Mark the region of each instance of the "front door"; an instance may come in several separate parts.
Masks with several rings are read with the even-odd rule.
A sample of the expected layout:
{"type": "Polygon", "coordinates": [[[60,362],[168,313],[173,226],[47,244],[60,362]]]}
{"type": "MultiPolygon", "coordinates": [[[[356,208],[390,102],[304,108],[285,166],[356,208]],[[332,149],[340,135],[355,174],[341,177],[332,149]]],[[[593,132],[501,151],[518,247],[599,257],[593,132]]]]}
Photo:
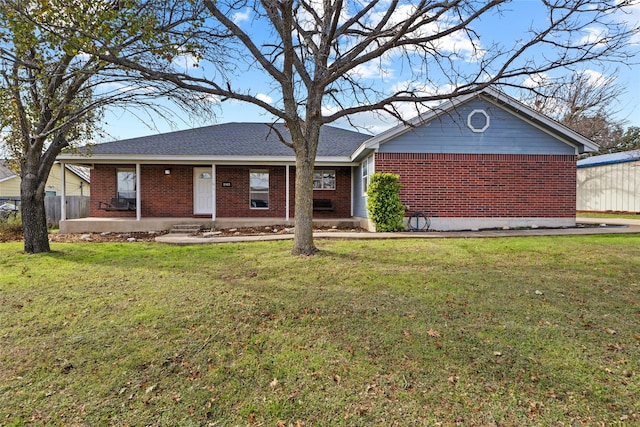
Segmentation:
{"type": "Polygon", "coordinates": [[[194,214],[199,215],[212,214],[213,210],[213,194],[212,167],[194,167],[194,214]]]}

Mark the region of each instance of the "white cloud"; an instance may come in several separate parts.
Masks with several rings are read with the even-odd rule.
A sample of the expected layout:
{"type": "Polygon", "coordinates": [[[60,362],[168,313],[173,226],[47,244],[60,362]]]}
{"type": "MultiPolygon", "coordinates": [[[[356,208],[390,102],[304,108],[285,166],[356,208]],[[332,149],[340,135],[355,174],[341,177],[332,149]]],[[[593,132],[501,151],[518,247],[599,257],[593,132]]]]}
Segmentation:
{"type": "Polygon", "coordinates": [[[246,8],[244,11],[240,12],[236,12],[232,17],[232,21],[237,25],[241,23],[249,20],[251,16],[251,12],[249,8],[246,8]]]}
{"type": "Polygon", "coordinates": [[[173,58],[172,63],[174,65],[185,70],[191,70],[195,68],[198,68],[199,60],[197,57],[190,53],[186,53],[177,56],[173,58]]]}
{"type": "MultiPolygon", "coordinates": [[[[630,28],[640,28],[640,1],[636,1],[629,6],[624,9],[624,13],[616,14],[619,21],[626,24],[630,28]]],[[[630,43],[634,45],[640,45],[640,31],[631,38],[630,43]]],[[[618,0],[619,5],[623,0],[618,0]]]]}
{"type": "Polygon", "coordinates": [[[394,72],[390,66],[390,61],[378,60],[374,60],[357,66],[350,70],[349,74],[357,76],[361,78],[373,78],[377,79],[392,78],[394,74],[394,72]]]}
{"type": "Polygon", "coordinates": [[[259,93],[254,97],[257,99],[268,104],[272,104],[273,102],[273,98],[265,94],[259,93]]]}
{"type": "MultiPolygon", "coordinates": [[[[308,12],[305,8],[300,7],[296,14],[298,21],[302,28],[308,31],[320,30],[312,14],[308,12]]],[[[308,0],[307,2],[310,8],[311,8],[320,16],[324,16],[324,0],[308,0]]],[[[340,11],[339,22],[340,24],[346,22],[350,17],[347,7],[343,7],[340,11]]]]}
{"type": "Polygon", "coordinates": [[[586,69],[581,72],[587,79],[588,84],[593,87],[597,87],[606,85],[610,83],[611,77],[608,77],[598,71],[586,69]]]}
{"type": "Polygon", "coordinates": [[[535,88],[548,85],[550,82],[550,78],[548,74],[544,73],[538,73],[527,76],[523,82],[523,85],[528,88],[535,88]]]}
{"type": "Polygon", "coordinates": [[[602,48],[606,48],[606,44],[608,39],[608,32],[607,28],[595,26],[591,26],[584,30],[585,35],[580,39],[579,44],[585,45],[592,45],[597,46],[602,48]]]}
{"type": "Polygon", "coordinates": [[[118,82],[106,82],[98,85],[98,87],[102,93],[110,93],[117,92],[126,93],[131,92],[138,91],[142,90],[143,93],[152,93],[155,89],[150,86],[146,87],[140,87],[136,85],[129,84],[118,82]]]}
{"type": "Polygon", "coordinates": [[[455,90],[455,86],[450,84],[434,85],[435,84],[417,82],[413,80],[404,80],[396,83],[390,87],[390,93],[396,93],[406,91],[412,92],[416,94],[416,96],[425,96],[446,95],[451,93],[455,90]]]}
{"type": "MultiPolygon", "coordinates": [[[[441,54],[442,52],[453,54],[467,62],[479,62],[486,53],[479,40],[475,39],[471,39],[469,33],[462,31],[457,31],[450,34],[439,37],[432,42],[430,47],[432,50],[441,54]]],[[[445,31],[457,24],[460,18],[444,15],[436,21],[421,26],[412,33],[407,35],[407,37],[424,37],[436,35],[445,31]]],[[[387,25],[387,30],[408,19],[414,14],[416,9],[414,5],[404,5],[397,8],[387,25]]],[[[374,23],[379,22],[384,16],[387,10],[382,10],[371,16],[374,23]]]]}
{"type": "MultiPolygon", "coordinates": [[[[335,122],[335,126],[346,128],[357,128],[373,134],[379,133],[399,124],[398,119],[383,111],[366,111],[352,115],[348,118],[342,118],[335,122]]],[[[404,90],[414,90],[416,94],[425,96],[451,93],[455,88],[451,85],[434,86],[432,85],[422,85],[409,80],[394,84],[389,90],[394,93],[404,90]]],[[[439,100],[423,104],[419,104],[410,102],[394,103],[393,106],[404,120],[410,120],[427,112],[435,108],[445,101],[439,100]]],[[[339,111],[339,107],[326,105],[323,108],[323,115],[330,115],[339,111]]]]}
{"type": "Polygon", "coordinates": [[[218,95],[209,94],[207,93],[203,93],[193,92],[193,100],[199,102],[206,102],[216,104],[220,104],[218,103],[222,102],[222,98],[218,95]]]}

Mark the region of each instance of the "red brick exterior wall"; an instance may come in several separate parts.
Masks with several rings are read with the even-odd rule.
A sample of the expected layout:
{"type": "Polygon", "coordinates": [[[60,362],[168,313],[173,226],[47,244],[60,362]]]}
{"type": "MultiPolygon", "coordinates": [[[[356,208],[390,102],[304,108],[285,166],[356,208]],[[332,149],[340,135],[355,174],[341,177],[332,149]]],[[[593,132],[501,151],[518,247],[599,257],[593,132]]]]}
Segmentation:
{"type": "MultiPolygon", "coordinates": [[[[159,165],[141,165],[141,204],[142,210],[140,214],[144,217],[188,217],[193,216],[193,168],[189,166],[172,165],[167,167],[172,170],[169,175],[164,175],[165,166],[159,165]]],[[[106,211],[98,209],[99,202],[109,202],[116,194],[117,183],[116,174],[116,169],[135,169],[135,165],[96,165],[91,172],[91,194],[90,217],[130,217],[135,218],[135,211],[106,211]]]]}
{"type": "Polygon", "coordinates": [[[447,154],[377,153],[375,159],[375,172],[390,172],[400,175],[402,202],[410,208],[408,213],[422,211],[429,216],[448,217],[563,217],[575,217],[576,207],[576,157],[571,155],[447,154]]]}
{"type": "MultiPolygon", "coordinates": [[[[335,170],[336,176],[336,190],[314,190],[313,195],[314,199],[328,199],[333,202],[334,208],[333,212],[322,211],[314,212],[313,215],[314,218],[351,218],[351,196],[352,190],[351,171],[351,167],[317,167],[316,170],[335,170]]],[[[291,203],[292,207],[291,216],[293,217],[295,213],[294,211],[293,202],[295,195],[295,190],[292,185],[291,197],[292,201],[291,203]]],[[[291,180],[293,184],[295,177],[295,171],[294,171],[291,180]]],[[[296,168],[291,168],[293,172],[296,168]]]]}
{"type": "MultiPolygon", "coordinates": [[[[286,214],[286,179],[284,166],[216,166],[216,192],[217,196],[216,213],[217,217],[277,217],[284,218],[286,214]],[[251,169],[269,170],[269,209],[251,209],[249,205],[249,173],[251,169]],[[222,187],[223,182],[231,183],[231,187],[222,187]]],[[[193,166],[170,165],[141,165],[141,197],[142,217],[193,217],[193,166]],[[171,169],[171,175],[163,174],[166,167],[171,169]]],[[[96,165],[91,172],[91,194],[90,217],[135,217],[135,211],[106,211],[98,209],[99,202],[109,202],[116,194],[116,170],[120,168],[136,168],[132,165],[96,165]]],[[[335,209],[333,212],[314,212],[314,217],[323,218],[347,218],[351,216],[351,167],[332,167],[327,169],[336,170],[336,190],[314,190],[314,198],[329,199],[333,201],[335,209]]],[[[290,217],[295,215],[294,205],[295,195],[295,167],[290,167],[290,217]]]]}
{"type": "Polygon", "coordinates": [[[286,183],[285,168],[281,166],[257,166],[253,167],[243,166],[216,166],[216,217],[285,217],[286,201],[286,183]],[[269,209],[251,209],[249,193],[249,170],[269,170],[269,209]],[[222,187],[222,182],[231,182],[231,187],[222,187]]]}
{"type": "MultiPolygon", "coordinates": [[[[286,217],[286,169],[282,166],[261,167],[257,166],[216,166],[217,190],[217,217],[286,217]],[[269,209],[250,209],[249,204],[249,170],[269,170],[269,209]],[[222,187],[222,182],[230,182],[232,187],[222,187]]],[[[351,167],[325,167],[336,171],[336,190],[314,190],[314,198],[332,200],[334,207],[334,212],[314,212],[314,218],[351,218],[351,167]]],[[[290,217],[295,217],[295,168],[290,166],[290,217]]]]}

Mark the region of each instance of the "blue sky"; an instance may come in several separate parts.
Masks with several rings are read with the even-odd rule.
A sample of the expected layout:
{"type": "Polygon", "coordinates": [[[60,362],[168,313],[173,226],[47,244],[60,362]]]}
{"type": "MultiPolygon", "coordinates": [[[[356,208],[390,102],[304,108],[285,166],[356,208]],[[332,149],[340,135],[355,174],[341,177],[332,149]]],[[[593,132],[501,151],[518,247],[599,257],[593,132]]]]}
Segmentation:
{"type": "MultiPolygon", "coordinates": [[[[166,132],[217,123],[236,122],[265,122],[274,121],[273,117],[257,107],[234,101],[226,101],[215,109],[217,115],[213,121],[195,120],[178,114],[173,119],[174,123],[170,124],[163,119],[147,112],[139,111],[115,110],[106,113],[103,128],[107,135],[96,142],[102,142],[166,132]]],[[[477,41],[482,48],[487,48],[492,40],[508,43],[514,41],[519,32],[532,26],[542,25],[548,18],[540,7],[538,0],[516,0],[508,7],[510,11],[504,16],[487,15],[474,27],[482,37],[477,41]]],[[[629,48],[635,55],[635,64],[610,64],[603,68],[595,64],[581,64],[579,68],[594,75],[599,73],[615,76],[616,82],[625,88],[625,93],[620,97],[617,108],[620,112],[616,119],[625,120],[627,126],[640,126],[640,64],[640,36],[633,41],[629,48]]],[[[362,73],[375,81],[377,86],[390,88],[407,82],[408,76],[391,62],[386,64],[387,72],[383,76],[378,69],[362,69],[362,73]]],[[[266,80],[257,72],[243,74],[241,84],[250,85],[253,94],[259,94],[267,100],[276,101],[277,93],[270,92],[266,80]]],[[[382,124],[379,118],[372,115],[363,114],[353,119],[360,125],[367,127],[374,133],[396,124],[392,120],[382,124]]],[[[637,25],[640,20],[640,3],[624,15],[620,15],[619,19],[637,25]]],[[[244,28],[251,25],[250,16],[247,9],[236,16],[236,22],[244,28]]],[[[337,122],[333,125],[348,127],[347,122],[337,122]]],[[[407,109],[407,119],[416,114],[407,109]]],[[[207,70],[206,64],[201,64],[198,70],[207,70]]],[[[188,58],[183,59],[188,62],[188,58]]]]}

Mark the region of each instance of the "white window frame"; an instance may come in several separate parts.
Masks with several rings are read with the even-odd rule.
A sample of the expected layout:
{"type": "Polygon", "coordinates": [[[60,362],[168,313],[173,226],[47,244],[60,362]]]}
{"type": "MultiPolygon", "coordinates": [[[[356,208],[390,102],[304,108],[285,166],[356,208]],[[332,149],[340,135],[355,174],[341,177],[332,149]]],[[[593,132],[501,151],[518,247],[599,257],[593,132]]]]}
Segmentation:
{"type": "Polygon", "coordinates": [[[490,117],[487,112],[482,109],[475,109],[468,114],[467,121],[467,125],[470,130],[475,133],[483,133],[489,128],[490,124],[490,117]],[[473,117],[476,115],[480,115],[484,117],[484,125],[481,127],[476,127],[473,123],[473,117]]]}
{"type": "Polygon", "coordinates": [[[116,168],[116,196],[119,198],[136,199],[137,191],[137,187],[136,170],[133,168],[116,168]],[[122,192],[123,194],[127,194],[134,193],[131,195],[127,196],[119,194],[121,193],[120,183],[121,183],[120,177],[120,173],[129,173],[132,178],[129,180],[132,182],[133,188],[122,192]]]}
{"type": "Polygon", "coordinates": [[[362,192],[364,197],[368,196],[367,195],[367,190],[370,183],[370,179],[373,172],[374,162],[374,157],[375,156],[371,155],[364,160],[361,166],[362,172],[361,178],[362,192]]]}
{"type": "Polygon", "coordinates": [[[250,209],[261,210],[269,210],[269,169],[249,169],[249,205],[250,209]],[[252,174],[266,174],[266,181],[267,186],[266,189],[253,189],[251,185],[252,174]],[[253,195],[266,195],[266,206],[259,206],[255,205],[253,195]]]}
{"type": "Polygon", "coordinates": [[[321,170],[314,170],[313,190],[336,190],[336,171],[329,169],[323,169],[321,170]],[[326,185],[326,179],[331,177],[329,176],[333,176],[332,185],[326,185]],[[320,175],[320,179],[316,179],[316,175],[320,175]],[[319,187],[315,187],[317,182],[319,182],[319,187]]]}

